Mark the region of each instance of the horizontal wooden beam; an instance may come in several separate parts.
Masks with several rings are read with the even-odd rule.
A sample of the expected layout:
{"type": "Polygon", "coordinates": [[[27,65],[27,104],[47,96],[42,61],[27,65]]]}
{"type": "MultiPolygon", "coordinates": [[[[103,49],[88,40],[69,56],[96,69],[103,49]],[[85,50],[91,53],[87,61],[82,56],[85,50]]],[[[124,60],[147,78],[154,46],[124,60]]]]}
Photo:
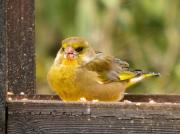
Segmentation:
{"type": "MultiPolygon", "coordinates": [[[[160,95],[156,94],[154,95],[146,94],[126,94],[123,99],[123,100],[120,101],[138,102],[155,102],[162,103],[166,102],[175,103],[180,103],[180,95],[166,95],[158,94],[160,95]]],[[[11,99],[9,100],[20,100],[25,98],[29,100],[60,100],[60,98],[56,95],[32,95],[25,94],[21,95],[8,95],[7,97],[11,99]]]]}
{"type": "Polygon", "coordinates": [[[175,134],[180,133],[180,103],[174,103],[166,102],[158,103],[153,101],[147,102],[132,102],[126,101],[113,103],[97,102],[96,103],[90,102],[62,102],[58,100],[28,100],[27,98],[9,100],[7,105],[8,109],[8,115],[7,128],[8,134],[12,134],[31,133],[49,133],[47,134],[56,133],[110,133],[108,134],[115,133],[164,133],[175,134]]]}

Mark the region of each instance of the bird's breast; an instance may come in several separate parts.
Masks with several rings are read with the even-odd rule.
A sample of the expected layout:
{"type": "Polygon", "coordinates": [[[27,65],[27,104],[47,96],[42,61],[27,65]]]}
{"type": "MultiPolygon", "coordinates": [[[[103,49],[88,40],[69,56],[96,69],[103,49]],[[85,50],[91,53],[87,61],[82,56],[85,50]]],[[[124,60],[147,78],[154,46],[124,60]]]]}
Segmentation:
{"type": "Polygon", "coordinates": [[[53,66],[52,66],[48,74],[48,81],[52,89],[61,96],[63,96],[67,94],[73,94],[73,91],[74,93],[76,86],[75,88],[76,72],[76,68],[75,66],[65,65],[55,65],[53,66]]]}
{"type": "Polygon", "coordinates": [[[48,75],[48,79],[49,83],[56,93],[64,100],[69,101],[78,100],[83,97],[89,100],[98,99],[98,100],[107,101],[118,100],[121,96],[122,92],[124,92],[124,87],[121,83],[117,82],[113,83],[102,84],[98,82],[98,76],[96,72],[85,70],[87,69],[80,68],[77,66],[71,66],[62,65],[58,66],[55,66],[51,68],[48,75]]]}

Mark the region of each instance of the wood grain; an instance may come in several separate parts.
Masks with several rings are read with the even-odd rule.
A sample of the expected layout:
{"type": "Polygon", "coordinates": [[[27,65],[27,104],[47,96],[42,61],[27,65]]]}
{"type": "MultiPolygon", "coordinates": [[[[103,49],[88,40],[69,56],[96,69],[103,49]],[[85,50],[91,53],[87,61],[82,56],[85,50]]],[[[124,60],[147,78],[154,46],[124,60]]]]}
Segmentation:
{"type": "Polygon", "coordinates": [[[6,81],[6,53],[5,36],[5,29],[6,31],[5,26],[5,0],[0,0],[0,134],[4,134],[5,132],[5,97],[6,81]]]}
{"type": "MultiPolygon", "coordinates": [[[[159,103],[163,103],[167,102],[172,103],[180,103],[180,95],[166,95],[160,94],[162,95],[154,94],[155,95],[151,94],[126,94],[122,100],[120,101],[124,102],[123,101],[140,102],[148,102],[153,101],[159,103]]],[[[30,95],[24,94],[26,95],[10,95],[6,96],[11,98],[9,99],[16,100],[20,100],[25,98],[29,100],[60,100],[59,96],[55,95],[30,95]]]]}
{"type": "Polygon", "coordinates": [[[35,92],[35,77],[34,50],[35,52],[34,45],[34,0],[0,0],[0,134],[6,132],[5,123],[6,125],[6,113],[5,115],[6,110],[5,106],[6,106],[5,98],[6,90],[13,92],[15,94],[19,94],[20,92],[24,92],[27,94],[31,94],[35,92]]]}
{"type": "Polygon", "coordinates": [[[8,102],[8,119],[7,128],[8,134],[31,134],[29,133],[38,134],[44,134],[67,133],[83,133],[97,133],[101,134],[106,133],[112,134],[113,133],[134,133],[138,134],[143,133],[145,134],[150,133],[176,134],[180,133],[180,103],[158,103],[136,102],[126,103],[122,102],[112,103],[91,103],[89,102],[85,103],[73,102],[67,103],[56,100],[14,100],[8,102]]]}
{"type": "Polygon", "coordinates": [[[34,57],[35,53],[34,42],[34,0],[6,0],[6,33],[7,57],[8,75],[7,73],[8,85],[8,91],[15,93],[13,94],[18,94],[21,92],[23,92],[27,94],[33,94],[35,91],[35,62],[34,57]]]}
{"type": "Polygon", "coordinates": [[[6,130],[5,124],[6,124],[5,110],[5,107],[2,105],[0,105],[0,134],[5,134],[6,130]]]}

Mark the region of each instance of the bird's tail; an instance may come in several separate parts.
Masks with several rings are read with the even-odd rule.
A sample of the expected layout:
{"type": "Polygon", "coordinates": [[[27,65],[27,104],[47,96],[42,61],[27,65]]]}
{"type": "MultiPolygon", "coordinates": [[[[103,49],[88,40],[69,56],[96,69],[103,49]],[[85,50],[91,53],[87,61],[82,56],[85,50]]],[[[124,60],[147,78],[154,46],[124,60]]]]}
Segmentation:
{"type": "Polygon", "coordinates": [[[135,77],[134,77],[130,79],[129,80],[127,86],[127,88],[139,82],[144,79],[149,77],[160,76],[160,73],[156,73],[152,72],[154,73],[144,73],[135,77]]]}

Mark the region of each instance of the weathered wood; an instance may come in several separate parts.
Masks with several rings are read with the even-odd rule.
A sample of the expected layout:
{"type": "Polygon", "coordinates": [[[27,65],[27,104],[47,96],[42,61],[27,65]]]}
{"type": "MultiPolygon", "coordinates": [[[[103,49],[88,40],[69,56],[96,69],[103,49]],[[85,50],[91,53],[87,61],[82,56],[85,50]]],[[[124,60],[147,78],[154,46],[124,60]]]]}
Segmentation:
{"type": "Polygon", "coordinates": [[[156,102],[161,103],[167,102],[174,103],[180,103],[180,95],[171,95],[155,94],[136,94],[138,95],[131,94],[127,94],[129,95],[125,95],[124,100],[128,100],[134,102],[154,102],[152,101],[156,102]]]}
{"type": "Polygon", "coordinates": [[[5,39],[4,41],[5,37],[5,29],[6,31],[5,26],[5,0],[0,0],[0,134],[4,134],[5,132],[5,97],[6,81],[6,52],[5,39]]]}
{"type": "Polygon", "coordinates": [[[5,126],[5,121],[6,123],[5,116],[5,110],[4,106],[1,105],[0,108],[0,134],[5,134],[6,129],[5,126]]]}
{"type": "Polygon", "coordinates": [[[35,91],[35,64],[34,57],[35,53],[34,42],[34,0],[6,0],[6,25],[7,29],[6,33],[7,57],[8,75],[7,73],[8,87],[8,91],[10,91],[14,93],[14,94],[18,94],[21,92],[23,92],[27,94],[33,94],[35,91]]]}
{"type": "Polygon", "coordinates": [[[0,105],[0,134],[5,134],[6,130],[5,125],[6,120],[5,113],[5,107],[2,105],[0,105]]]}
{"type": "Polygon", "coordinates": [[[10,100],[8,103],[8,117],[7,128],[8,134],[22,134],[39,133],[43,134],[48,133],[48,134],[55,133],[97,133],[101,134],[106,133],[138,133],[136,134],[145,133],[158,133],[175,134],[180,133],[180,103],[172,103],[168,102],[164,103],[146,102],[128,102],[106,103],[100,102],[96,103],[92,103],[88,102],[84,103],[76,102],[65,103],[58,100],[28,100],[22,99],[20,100],[10,100]]]}
{"type": "Polygon", "coordinates": [[[34,0],[0,0],[0,133],[5,133],[6,129],[5,124],[6,117],[5,116],[6,109],[5,108],[5,98],[6,90],[10,91],[18,95],[21,92],[25,92],[26,94],[30,94],[34,93],[35,89],[35,75],[34,52],[34,0]]]}
{"type": "MultiPolygon", "coordinates": [[[[124,100],[120,100],[123,102],[123,101],[127,102],[125,101],[136,102],[150,102],[165,103],[165,102],[168,103],[168,102],[171,103],[180,103],[180,95],[162,95],[162,94],[160,95],[156,94],[152,95],[148,94],[136,94],[138,95],[132,94],[126,94],[123,99],[124,100]]],[[[25,98],[29,100],[60,100],[59,96],[55,95],[28,95],[24,94],[26,95],[10,95],[6,96],[8,97],[12,100],[20,100],[25,98]]]]}

